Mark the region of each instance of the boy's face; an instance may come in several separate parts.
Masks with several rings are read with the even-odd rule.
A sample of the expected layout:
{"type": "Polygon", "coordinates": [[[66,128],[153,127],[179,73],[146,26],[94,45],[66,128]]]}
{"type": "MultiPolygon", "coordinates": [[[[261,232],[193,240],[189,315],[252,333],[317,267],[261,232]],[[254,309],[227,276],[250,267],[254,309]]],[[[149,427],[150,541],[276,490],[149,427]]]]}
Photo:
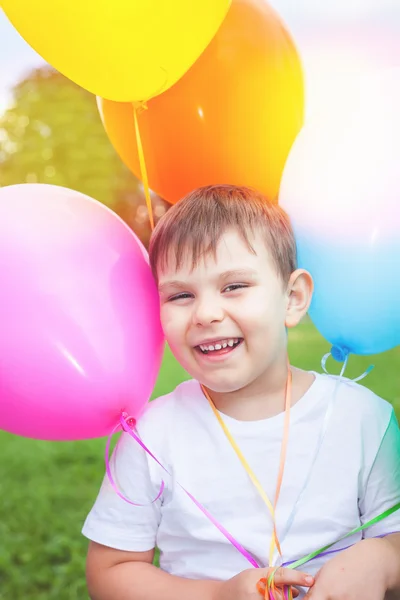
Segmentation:
{"type": "Polygon", "coordinates": [[[252,253],[236,231],[229,229],[221,238],[217,248],[216,260],[212,254],[205,256],[193,270],[190,256],[177,272],[172,261],[159,275],[159,285],[161,308],[161,320],[166,338],[174,355],[189,374],[211,390],[218,392],[230,392],[239,390],[266,376],[275,362],[280,362],[286,355],[286,335],[285,322],[288,303],[288,294],[274,266],[261,236],[257,235],[251,242],[256,254],[252,253]]]}

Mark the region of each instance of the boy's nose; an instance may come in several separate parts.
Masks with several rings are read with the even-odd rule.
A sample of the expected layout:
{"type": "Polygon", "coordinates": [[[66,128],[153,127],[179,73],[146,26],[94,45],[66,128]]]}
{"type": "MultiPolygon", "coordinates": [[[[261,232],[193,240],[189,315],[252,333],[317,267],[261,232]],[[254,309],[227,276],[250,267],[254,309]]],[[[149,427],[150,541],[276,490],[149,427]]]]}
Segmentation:
{"type": "Polygon", "coordinates": [[[205,326],[210,324],[214,322],[218,322],[223,320],[224,316],[224,311],[222,307],[216,302],[214,301],[198,302],[195,308],[193,316],[193,324],[197,326],[205,326]]]}

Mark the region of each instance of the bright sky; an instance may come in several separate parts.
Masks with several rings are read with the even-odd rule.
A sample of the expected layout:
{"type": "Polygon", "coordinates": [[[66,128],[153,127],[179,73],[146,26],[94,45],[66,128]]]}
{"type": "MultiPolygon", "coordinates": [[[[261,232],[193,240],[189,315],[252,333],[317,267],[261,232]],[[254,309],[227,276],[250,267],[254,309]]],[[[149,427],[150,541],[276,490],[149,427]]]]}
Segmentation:
{"type": "MultiPolygon", "coordinates": [[[[308,105],[308,114],[328,102],[333,102],[335,97],[345,92],[347,79],[351,79],[355,73],[363,73],[372,69],[377,70],[387,67],[400,66],[400,0],[271,0],[270,3],[283,18],[296,42],[303,60],[306,78],[308,105]]],[[[8,21],[3,12],[0,10],[0,113],[10,104],[12,86],[33,68],[45,63],[23,40],[8,21]]]]}

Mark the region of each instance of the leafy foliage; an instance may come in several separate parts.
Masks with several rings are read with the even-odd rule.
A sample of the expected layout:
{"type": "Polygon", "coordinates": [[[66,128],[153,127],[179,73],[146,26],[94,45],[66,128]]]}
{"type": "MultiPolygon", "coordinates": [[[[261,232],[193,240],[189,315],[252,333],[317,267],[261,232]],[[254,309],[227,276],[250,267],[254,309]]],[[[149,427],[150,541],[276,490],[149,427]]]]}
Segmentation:
{"type": "MultiPolygon", "coordinates": [[[[151,232],[141,184],[122,163],[110,143],[105,132],[97,109],[95,97],[49,67],[34,71],[14,88],[14,104],[0,119],[0,187],[14,184],[39,182],[61,186],[79,191],[96,199],[113,209],[131,226],[146,245],[151,232]]],[[[156,218],[164,213],[168,206],[159,198],[153,195],[153,208],[156,218]]]]}

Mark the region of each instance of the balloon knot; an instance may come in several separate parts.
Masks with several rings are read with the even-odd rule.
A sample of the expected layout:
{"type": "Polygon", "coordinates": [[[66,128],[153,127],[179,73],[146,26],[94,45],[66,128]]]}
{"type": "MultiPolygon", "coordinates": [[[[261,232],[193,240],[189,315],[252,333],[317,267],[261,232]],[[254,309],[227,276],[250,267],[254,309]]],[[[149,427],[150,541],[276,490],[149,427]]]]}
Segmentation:
{"type": "Polygon", "coordinates": [[[332,358],[338,362],[344,362],[348,356],[350,351],[346,348],[337,346],[333,346],[331,349],[331,354],[332,358]]]}
{"type": "Polygon", "coordinates": [[[138,116],[139,115],[148,109],[147,102],[145,101],[136,101],[132,103],[134,108],[137,112],[138,116]]]}
{"type": "Polygon", "coordinates": [[[136,419],[129,415],[127,412],[123,411],[121,414],[120,421],[123,427],[123,429],[125,429],[124,425],[132,429],[135,427],[136,423],[136,419]]]}

